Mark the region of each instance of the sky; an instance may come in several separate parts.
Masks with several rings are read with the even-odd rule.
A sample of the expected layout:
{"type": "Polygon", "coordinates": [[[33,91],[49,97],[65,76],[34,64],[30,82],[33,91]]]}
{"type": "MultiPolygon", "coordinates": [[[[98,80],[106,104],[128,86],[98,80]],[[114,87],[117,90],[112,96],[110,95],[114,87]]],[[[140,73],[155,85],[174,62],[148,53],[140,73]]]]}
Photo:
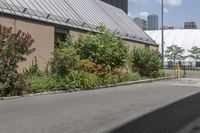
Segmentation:
{"type": "MultiPolygon", "coordinates": [[[[199,29],[200,27],[200,0],[164,0],[165,5],[164,6],[164,25],[171,25],[176,27],[177,28],[183,28],[184,26],[184,22],[189,21],[196,21],[199,29]]],[[[157,14],[161,19],[161,0],[129,0],[129,17],[130,15],[133,19],[135,17],[139,17],[145,19],[147,18],[147,15],[152,14],[157,14]]]]}

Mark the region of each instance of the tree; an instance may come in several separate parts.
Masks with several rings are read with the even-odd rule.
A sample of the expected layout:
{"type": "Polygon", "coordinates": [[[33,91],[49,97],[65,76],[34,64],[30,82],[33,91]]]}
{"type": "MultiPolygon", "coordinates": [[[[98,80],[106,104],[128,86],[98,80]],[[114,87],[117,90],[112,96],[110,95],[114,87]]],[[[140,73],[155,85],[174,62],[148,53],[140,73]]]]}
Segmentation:
{"type": "Polygon", "coordinates": [[[17,71],[18,65],[21,62],[26,60],[25,56],[31,54],[35,49],[31,47],[34,41],[31,36],[30,34],[19,31],[15,34],[12,34],[12,29],[0,25],[0,95],[6,96],[9,95],[20,95],[23,91],[24,90],[26,85],[21,76],[17,71]]]}
{"type": "Polygon", "coordinates": [[[177,60],[181,60],[184,59],[183,53],[184,55],[185,50],[180,47],[177,46],[177,45],[173,45],[166,48],[168,49],[165,51],[166,55],[164,56],[168,58],[168,60],[173,61],[174,64],[174,66],[177,60]]]}
{"type": "Polygon", "coordinates": [[[196,47],[192,47],[192,49],[187,51],[190,53],[189,57],[193,58],[197,63],[199,59],[200,61],[200,48],[196,47]]]}

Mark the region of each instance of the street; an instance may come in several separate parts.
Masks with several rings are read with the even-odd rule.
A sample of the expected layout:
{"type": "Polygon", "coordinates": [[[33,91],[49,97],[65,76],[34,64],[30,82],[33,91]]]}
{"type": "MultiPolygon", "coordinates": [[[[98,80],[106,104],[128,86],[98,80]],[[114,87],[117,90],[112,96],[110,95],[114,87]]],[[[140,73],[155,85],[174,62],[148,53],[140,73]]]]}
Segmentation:
{"type": "Polygon", "coordinates": [[[180,80],[168,80],[145,84],[141,84],[102,89],[97,90],[53,95],[31,97],[13,100],[0,101],[0,133],[109,133],[167,133],[187,133],[195,133],[200,132],[199,128],[195,127],[193,123],[194,121],[197,125],[200,117],[200,79],[186,79],[180,80]]]}

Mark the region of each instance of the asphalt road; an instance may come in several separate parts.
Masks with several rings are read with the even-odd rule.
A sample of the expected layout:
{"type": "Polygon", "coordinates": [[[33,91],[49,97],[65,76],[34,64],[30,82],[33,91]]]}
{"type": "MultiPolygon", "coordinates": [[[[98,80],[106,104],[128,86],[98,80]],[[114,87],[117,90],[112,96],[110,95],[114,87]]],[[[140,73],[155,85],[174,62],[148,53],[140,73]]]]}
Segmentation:
{"type": "Polygon", "coordinates": [[[200,132],[198,123],[200,120],[200,79],[196,79],[192,80],[183,80],[179,81],[175,80],[163,81],[146,84],[142,84],[120,87],[110,88],[98,90],[72,93],[32,97],[21,99],[2,101],[0,101],[0,133],[108,133],[166,133],[191,133],[195,133],[200,132]]]}

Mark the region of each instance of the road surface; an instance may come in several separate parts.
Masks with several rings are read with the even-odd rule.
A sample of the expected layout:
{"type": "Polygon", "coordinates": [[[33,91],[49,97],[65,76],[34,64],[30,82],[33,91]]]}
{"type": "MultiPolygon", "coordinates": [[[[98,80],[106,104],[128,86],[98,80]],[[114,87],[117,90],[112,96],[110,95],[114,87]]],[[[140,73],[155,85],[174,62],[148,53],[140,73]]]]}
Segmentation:
{"type": "Polygon", "coordinates": [[[109,133],[177,133],[183,133],[187,130],[188,133],[196,133],[196,131],[200,131],[197,124],[194,126],[193,122],[198,123],[198,118],[200,118],[200,79],[195,79],[189,80],[185,79],[180,81],[176,80],[170,80],[157,82],[146,84],[141,84],[119,87],[103,89],[91,91],[79,92],[64,94],[60,94],[44,96],[31,97],[27,98],[12,100],[0,101],[0,133],[109,133]]]}

